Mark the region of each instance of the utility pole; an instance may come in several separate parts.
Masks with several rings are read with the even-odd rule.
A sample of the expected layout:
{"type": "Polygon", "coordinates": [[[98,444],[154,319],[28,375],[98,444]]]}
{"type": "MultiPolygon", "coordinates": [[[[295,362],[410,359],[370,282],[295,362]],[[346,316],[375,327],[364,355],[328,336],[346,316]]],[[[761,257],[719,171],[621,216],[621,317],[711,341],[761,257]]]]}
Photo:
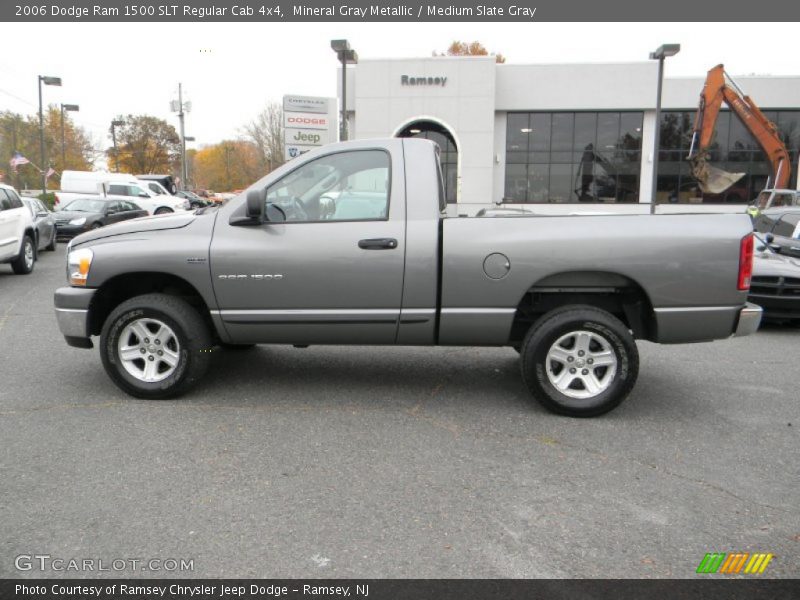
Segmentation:
{"type": "Polygon", "coordinates": [[[183,103],[182,92],[182,83],[178,84],[178,100],[170,103],[172,111],[178,113],[180,127],[181,161],[181,187],[185,187],[185,183],[187,179],[186,142],[184,123],[185,113],[191,111],[191,102],[183,103]]]}

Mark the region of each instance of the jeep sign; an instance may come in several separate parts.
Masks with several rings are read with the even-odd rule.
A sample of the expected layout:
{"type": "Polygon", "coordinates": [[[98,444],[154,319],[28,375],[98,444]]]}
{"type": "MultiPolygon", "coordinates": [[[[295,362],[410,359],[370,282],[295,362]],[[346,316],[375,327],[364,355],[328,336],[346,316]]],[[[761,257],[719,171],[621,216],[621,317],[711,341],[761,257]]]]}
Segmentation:
{"type": "Polygon", "coordinates": [[[285,132],[286,145],[300,145],[319,146],[329,143],[329,136],[327,130],[312,130],[286,127],[285,132]]]}

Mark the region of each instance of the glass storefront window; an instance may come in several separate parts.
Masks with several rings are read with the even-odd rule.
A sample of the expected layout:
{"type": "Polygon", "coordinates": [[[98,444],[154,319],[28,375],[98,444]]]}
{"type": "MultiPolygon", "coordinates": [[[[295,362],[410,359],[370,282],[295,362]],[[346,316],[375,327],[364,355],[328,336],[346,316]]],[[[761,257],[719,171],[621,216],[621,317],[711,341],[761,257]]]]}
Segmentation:
{"type": "MultiPolygon", "coordinates": [[[[714,140],[711,147],[710,160],[712,166],[736,173],[745,173],[744,177],[721,194],[710,194],[702,192],[691,173],[687,159],[695,111],[666,111],[662,113],[657,188],[657,201],[669,203],[749,203],[766,184],[771,169],[758,143],[737,118],[728,110],[722,110],[718,117],[714,140]]],[[[765,116],[776,124],[790,154],[793,174],[791,184],[792,189],[797,186],[796,168],[800,146],[800,110],[764,111],[765,116]]]]}
{"type": "Polygon", "coordinates": [[[511,113],[507,114],[505,201],[517,203],[622,202],[638,202],[643,112],[615,112],[587,111],[583,112],[549,112],[511,113]]]}

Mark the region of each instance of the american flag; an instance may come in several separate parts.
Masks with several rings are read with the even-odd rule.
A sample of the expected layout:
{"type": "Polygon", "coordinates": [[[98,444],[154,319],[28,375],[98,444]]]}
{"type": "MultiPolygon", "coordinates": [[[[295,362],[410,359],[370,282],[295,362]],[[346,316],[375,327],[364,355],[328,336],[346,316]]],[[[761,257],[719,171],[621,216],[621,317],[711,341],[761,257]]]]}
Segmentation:
{"type": "Polygon", "coordinates": [[[45,178],[47,179],[56,173],[55,168],[54,170],[51,166],[46,173],[45,178]]]}
{"type": "Polygon", "coordinates": [[[26,158],[19,152],[15,152],[12,157],[9,163],[12,169],[16,172],[17,167],[20,165],[28,164],[30,161],[26,158]]]}

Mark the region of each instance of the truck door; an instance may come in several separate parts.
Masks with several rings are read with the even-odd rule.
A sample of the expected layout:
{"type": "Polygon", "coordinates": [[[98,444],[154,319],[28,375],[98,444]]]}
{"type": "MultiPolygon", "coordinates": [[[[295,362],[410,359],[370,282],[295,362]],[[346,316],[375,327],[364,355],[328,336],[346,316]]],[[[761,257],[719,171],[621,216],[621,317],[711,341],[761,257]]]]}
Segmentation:
{"type": "Polygon", "coordinates": [[[390,344],[395,342],[402,298],[405,246],[405,197],[401,155],[395,157],[384,149],[363,148],[331,153],[306,162],[266,188],[267,222],[257,226],[233,226],[222,213],[218,219],[211,247],[211,272],[221,320],[234,341],[242,343],[345,343],[390,344]]]}

